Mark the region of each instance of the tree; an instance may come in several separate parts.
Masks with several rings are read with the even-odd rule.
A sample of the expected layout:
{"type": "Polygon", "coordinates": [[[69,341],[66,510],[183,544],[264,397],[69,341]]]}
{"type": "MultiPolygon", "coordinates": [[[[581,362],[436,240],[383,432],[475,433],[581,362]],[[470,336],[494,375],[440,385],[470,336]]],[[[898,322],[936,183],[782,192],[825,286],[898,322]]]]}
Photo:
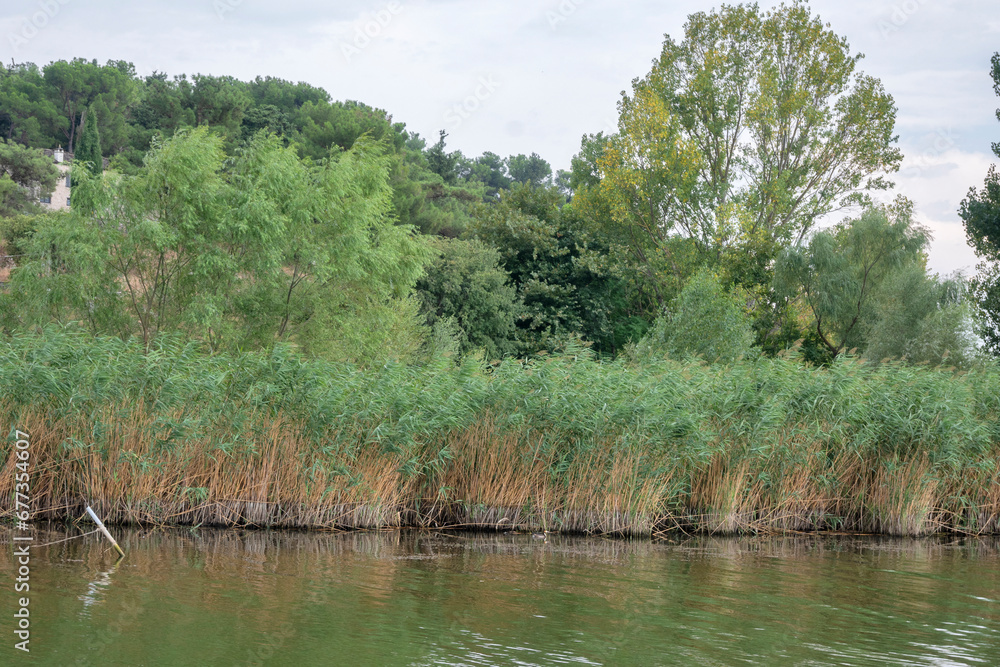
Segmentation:
{"type": "Polygon", "coordinates": [[[438,142],[426,151],[426,157],[430,170],[442,177],[446,184],[454,184],[457,178],[456,167],[459,161],[460,154],[447,152],[445,140],[448,136],[446,130],[440,130],[438,142]]]}
{"type": "Polygon", "coordinates": [[[522,154],[511,155],[504,161],[511,181],[517,183],[527,183],[536,187],[542,187],[549,184],[551,180],[552,170],[550,164],[536,153],[532,153],[529,157],[522,154]]]}
{"type": "MultiPolygon", "coordinates": [[[[995,355],[1000,355],[1000,175],[997,171],[996,165],[992,165],[986,177],[983,188],[978,191],[972,187],[960,206],[959,214],[963,221],[968,241],[981,261],[977,266],[977,274],[970,282],[970,289],[978,305],[979,321],[977,332],[990,352],[995,355]]],[[[992,58],[991,76],[994,82],[994,92],[1000,97],[1000,53],[995,53],[992,58]]],[[[993,153],[1000,158],[1000,141],[992,144],[993,153]]],[[[1000,108],[995,114],[1000,121],[1000,108]]]]}
{"type": "Polygon", "coordinates": [[[934,365],[947,364],[958,367],[968,367],[977,355],[971,328],[972,318],[963,281],[959,279],[942,280],[935,276],[929,276],[920,263],[912,263],[889,275],[873,294],[872,315],[863,324],[863,355],[875,363],[886,358],[904,359],[914,363],[925,362],[934,365]]]}
{"type": "Polygon", "coordinates": [[[470,235],[499,250],[502,266],[510,275],[523,306],[517,324],[522,353],[529,354],[558,347],[571,338],[581,337],[594,344],[595,352],[612,356],[627,343],[638,338],[649,326],[635,306],[635,288],[626,275],[609,261],[608,248],[590,235],[586,220],[570,207],[562,205],[565,199],[553,188],[537,188],[527,184],[514,184],[509,191],[502,191],[496,204],[479,206],[470,227],[470,235]]]}
{"type": "Polygon", "coordinates": [[[318,165],[302,161],[274,135],[259,134],[229,157],[222,151],[222,138],[203,127],[181,131],[154,147],[137,175],[81,173],[75,184],[73,214],[39,229],[29,242],[31,261],[13,273],[10,293],[4,296],[7,314],[17,313],[8,326],[85,319],[95,332],[139,336],[146,345],[163,332],[180,330],[208,342],[213,347],[265,347],[277,340],[293,340],[315,353],[343,359],[373,353],[357,335],[367,331],[371,340],[391,340],[398,350],[406,348],[399,336],[412,334],[411,348],[420,346],[416,302],[407,301],[427,254],[411,228],[393,224],[385,149],[366,140],[318,165]]]}
{"type": "Polygon", "coordinates": [[[79,140],[77,150],[74,156],[74,162],[81,165],[85,165],[94,173],[101,173],[103,169],[103,160],[100,137],[98,127],[98,119],[96,111],[92,109],[85,113],[84,127],[79,140]]]}
{"type": "Polygon", "coordinates": [[[499,155],[491,152],[486,152],[472,161],[469,170],[469,177],[481,181],[486,187],[486,201],[495,201],[501,190],[509,189],[511,182],[505,162],[499,155]]]}
{"type": "Polygon", "coordinates": [[[231,138],[239,137],[241,124],[246,110],[251,106],[252,102],[245,83],[229,76],[216,76],[196,74],[192,77],[193,85],[190,100],[193,108],[195,125],[205,125],[221,129],[231,138]]]}
{"type": "Polygon", "coordinates": [[[342,150],[349,150],[358,138],[367,134],[370,138],[380,141],[385,140],[395,150],[401,149],[407,137],[404,124],[392,122],[392,117],[387,112],[356,101],[349,101],[329,103],[323,100],[305,102],[296,112],[288,112],[297,131],[295,139],[300,155],[320,159],[327,155],[333,145],[342,150]]]}
{"type": "MultiPolygon", "coordinates": [[[[787,299],[801,298],[810,316],[809,327],[828,360],[849,349],[865,350],[868,345],[866,334],[879,327],[879,320],[886,310],[878,305],[887,302],[888,288],[900,271],[915,270],[923,276],[925,259],[924,249],[928,240],[927,232],[912,222],[909,202],[901,202],[893,207],[869,208],[858,219],[845,221],[833,229],[814,233],[808,244],[789,248],[779,257],[775,269],[775,289],[778,296],[787,299]]],[[[928,313],[916,300],[905,308],[912,314],[905,317],[920,319],[928,313]]],[[[892,342],[897,350],[904,349],[905,341],[892,342]]],[[[913,294],[896,292],[899,298],[911,299],[913,294]]]]}
{"type": "Polygon", "coordinates": [[[45,82],[39,69],[33,63],[21,63],[5,68],[0,64],[0,135],[23,145],[38,148],[55,148],[57,137],[67,122],[53,102],[48,98],[45,82]]]}
{"type": "Polygon", "coordinates": [[[269,76],[265,77],[257,76],[254,80],[248,83],[248,90],[256,106],[271,105],[279,109],[282,113],[289,114],[308,103],[318,104],[323,103],[330,104],[330,95],[324,89],[316,87],[304,82],[293,83],[289,81],[269,76]]]}
{"type": "Polygon", "coordinates": [[[262,130],[284,137],[289,137],[292,133],[292,125],[288,116],[275,105],[266,104],[247,109],[242,120],[242,139],[249,139],[262,130]]]}
{"type": "Polygon", "coordinates": [[[109,146],[118,149],[124,146],[127,139],[124,117],[128,109],[136,102],[139,91],[133,65],[124,61],[109,61],[103,66],[94,61],[78,58],[71,61],[55,61],[44,67],[43,76],[49,95],[66,120],[63,129],[64,143],[70,152],[75,152],[77,139],[82,122],[84,110],[96,105],[102,112],[104,126],[100,128],[109,146]]]}
{"type": "Polygon", "coordinates": [[[751,349],[754,337],[745,301],[736,294],[727,293],[716,276],[703,269],[694,275],[675,299],[665,314],[658,318],[649,332],[636,346],[634,356],[638,361],[665,357],[681,359],[689,355],[698,355],[711,362],[731,363],[745,357],[751,349]]]}
{"type": "Polygon", "coordinates": [[[51,158],[47,157],[41,150],[26,148],[14,142],[0,138],[0,217],[8,217],[23,213],[36,213],[38,198],[50,196],[55,188],[60,175],[51,158]]]}
{"type": "Polygon", "coordinates": [[[689,15],[682,42],[666,37],[661,55],[646,78],[634,80],[631,95],[622,95],[617,133],[597,142],[575,163],[574,178],[579,186],[587,183],[586,165],[593,162],[601,184],[579,190],[594,211],[604,208],[615,235],[628,241],[638,261],[649,265],[650,279],[662,279],[664,272],[690,272],[669,247],[673,236],[691,239],[702,265],[722,261],[728,248],[735,257],[751,253],[766,265],[781,248],[804,239],[819,217],[847,206],[868,202],[870,191],[891,187],[884,175],[897,170],[902,157],[894,142],[895,105],[878,80],[854,71],[861,56],[851,55],[846,41],[833,33],[799,1],[764,13],[755,5],[724,6],[718,11],[689,15]]]}
{"type": "Polygon", "coordinates": [[[518,349],[515,322],[520,309],[516,288],[510,284],[510,276],[500,265],[500,252],[476,240],[440,239],[433,242],[436,258],[427,266],[427,272],[417,283],[417,294],[421,302],[428,326],[435,328],[444,328],[457,338],[459,353],[466,354],[480,348],[488,359],[495,359],[516,353],[518,349]]]}

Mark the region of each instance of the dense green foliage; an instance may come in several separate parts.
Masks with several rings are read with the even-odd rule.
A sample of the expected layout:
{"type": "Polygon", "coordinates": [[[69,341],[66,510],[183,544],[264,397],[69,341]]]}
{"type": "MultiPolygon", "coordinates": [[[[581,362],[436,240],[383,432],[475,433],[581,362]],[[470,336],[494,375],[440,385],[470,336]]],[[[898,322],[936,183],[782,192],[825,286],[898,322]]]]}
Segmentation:
{"type": "Polygon", "coordinates": [[[24,147],[13,142],[0,139],[0,218],[8,218],[21,214],[37,212],[37,202],[39,197],[48,197],[54,190],[60,173],[51,160],[38,150],[24,147]]]}
{"type": "Polygon", "coordinates": [[[957,365],[968,365],[974,356],[974,346],[966,331],[970,318],[962,299],[962,285],[953,280],[942,281],[926,274],[924,249],[927,242],[926,232],[912,222],[908,205],[869,210],[860,217],[815,234],[807,245],[788,249],[778,260],[775,271],[777,294],[801,298],[808,311],[809,329],[815,333],[822,355],[831,359],[845,350],[856,349],[875,361],[888,357],[905,357],[916,362],[942,362],[946,352],[957,365]]]}
{"type": "MultiPolygon", "coordinates": [[[[9,331],[50,321],[86,321],[93,333],[112,333],[125,338],[135,334],[147,345],[164,331],[183,331],[215,347],[266,346],[276,340],[297,340],[306,350],[355,359],[379,358],[380,351],[335,349],[346,337],[324,335],[331,329],[370,334],[400,327],[391,314],[400,310],[421,270],[426,252],[410,228],[393,223],[387,161],[380,146],[365,138],[332,159],[314,164],[302,161],[273,135],[260,134],[227,159],[218,138],[203,128],[180,132],[148,154],[143,169],[134,176],[111,171],[99,177],[77,169],[73,214],[49,220],[36,231],[29,245],[29,258],[15,274],[0,304],[9,331]]],[[[380,349],[393,353],[419,347],[419,342],[404,344],[391,334],[380,349]]]]}
{"type": "Polygon", "coordinates": [[[644,362],[656,358],[682,359],[688,356],[700,356],[707,361],[731,363],[747,356],[753,342],[753,334],[745,303],[735,294],[725,292],[717,277],[703,270],[690,279],[664,315],[657,319],[651,330],[636,346],[635,358],[644,362]]]}
{"type": "Polygon", "coordinates": [[[466,354],[481,350],[490,359],[516,354],[515,323],[521,309],[515,288],[509,284],[510,276],[500,265],[500,256],[497,250],[476,240],[442,239],[434,243],[435,259],[428,265],[426,273],[417,283],[417,293],[427,314],[427,322],[436,332],[435,339],[453,337],[460,353],[466,354]]]}
{"type": "Polygon", "coordinates": [[[667,36],[661,54],[646,77],[636,80],[620,102],[617,133],[587,137],[574,166],[573,182],[583,209],[618,243],[629,250],[629,260],[643,273],[661,309],[678,294],[685,282],[703,266],[725,275],[724,283],[750,291],[758,343],[772,352],[809,333],[795,330],[793,315],[780,307],[785,303],[772,292],[771,264],[784,248],[804,242],[821,216],[853,204],[870,205],[872,193],[892,187],[885,175],[897,170],[903,155],[894,145],[895,105],[878,80],[855,71],[861,56],[851,54],[847,42],[811,13],[805,3],[795,2],[764,12],[756,4],[731,6],[690,15],[681,41],[667,36]]]}
{"type": "MultiPolygon", "coordinates": [[[[973,187],[961,204],[959,214],[963,221],[968,241],[981,261],[977,268],[977,274],[970,282],[971,293],[978,303],[980,319],[977,332],[993,355],[1000,355],[1000,175],[993,164],[988,172],[982,189],[978,191],[973,187]]],[[[994,92],[1000,97],[1000,53],[995,53],[992,59],[991,75],[994,82],[994,92]]],[[[1000,142],[994,142],[992,146],[994,154],[1000,158],[1000,142]]],[[[995,113],[1000,121],[1000,109],[995,113]]]]}
{"type": "MultiPolygon", "coordinates": [[[[966,367],[975,362],[969,294],[980,302],[980,337],[991,346],[997,326],[990,318],[990,270],[970,284],[926,275],[926,240],[901,203],[885,212],[871,203],[902,159],[894,143],[895,105],[878,80],[857,70],[860,57],[802,1],[764,11],[751,4],[691,14],[679,41],[668,36],[652,69],[621,98],[616,131],[585,136],[571,172],[557,172],[537,153],[470,157],[449,149],[444,129],[431,145],[385,111],[354,100],[336,101],[322,88],[278,79],[155,73],[141,77],[129,62],[76,60],[0,66],[0,228],[6,250],[22,256],[0,300],[0,326],[9,334],[53,323],[84,322],[92,333],[140,338],[146,347],[164,333],[181,332],[215,350],[265,349],[290,341],[306,354],[370,364],[390,359],[423,362],[439,353],[524,358],[583,345],[605,360],[633,347],[644,357],[699,355],[715,363],[761,354],[772,357],[801,343],[803,360],[824,364],[851,348],[872,359],[895,358],[966,367]],[[60,146],[76,154],[72,213],[39,217],[33,199],[54,184],[54,166],[35,149],[60,146]],[[815,231],[818,218],[851,205],[861,210],[832,230],[815,231]]],[[[985,259],[991,257],[994,194],[989,181],[982,195],[973,192],[964,208],[971,240],[985,259]]]]}
{"type": "MultiPolygon", "coordinates": [[[[682,522],[706,530],[747,530],[758,526],[846,527],[918,534],[944,525],[961,530],[998,530],[997,453],[1000,440],[1000,373],[992,364],[964,374],[892,363],[871,366],[841,354],[828,368],[809,368],[793,359],[757,357],[725,366],[650,360],[641,365],[595,362],[580,348],[526,363],[510,360],[491,366],[470,359],[419,366],[391,363],[363,371],[352,365],[304,359],[283,344],[268,353],[209,354],[176,336],[159,337],[148,353],[139,343],[50,328],[40,335],[18,334],[0,343],[0,401],[7,423],[25,424],[33,413],[46,415],[35,436],[36,456],[51,456],[46,475],[66,476],[76,492],[99,498],[117,513],[129,505],[180,502],[192,491],[212,506],[226,470],[249,464],[270,495],[253,498],[286,502],[294,488],[321,473],[357,486],[363,502],[377,502],[376,481],[383,478],[401,489],[400,501],[418,513],[434,511],[419,502],[445,499],[471,509],[487,496],[448,495],[472,491],[443,488],[460,468],[475,472],[475,456],[505,456],[501,465],[538,471],[538,488],[516,502],[540,502],[541,493],[578,491],[595,518],[603,496],[624,483],[613,509],[627,519],[620,529],[632,532],[682,522]],[[131,488],[89,487],[95,467],[108,464],[123,476],[201,465],[209,466],[163,498],[133,497],[131,488]],[[280,420],[279,439],[302,438],[297,448],[273,461],[280,470],[252,465],[274,449],[263,420],[280,420]],[[460,449],[455,436],[485,423],[489,426],[477,449],[460,449]],[[594,488],[578,488],[577,474],[594,475],[594,488]],[[382,462],[364,469],[362,451],[382,462]],[[60,428],[85,435],[59,439],[60,428]],[[733,517],[735,522],[714,523],[712,517],[733,517]],[[142,428],[133,441],[127,429],[142,428]],[[266,481],[278,473],[286,482],[266,481]],[[614,461],[627,461],[625,474],[614,461]]],[[[552,527],[599,529],[599,519],[574,519],[568,508],[538,506],[529,511],[552,527]]]]}
{"type": "Polygon", "coordinates": [[[557,349],[578,336],[590,342],[599,354],[611,356],[644,332],[648,325],[639,314],[635,303],[641,296],[628,281],[629,272],[615,265],[602,238],[591,233],[585,220],[570,206],[563,206],[563,196],[553,188],[540,188],[525,183],[514,185],[493,204],[480,207],[470,229],[470,234],[499,249],[503,268],[509,273],[523,307],[517,326],[522,354],[557,349]]]}
{"type": "MultiPolygon", "coordinates": [[[[927,236],[904,199],[886,207],[871,204],[902,158],[894,143],[895,106],[877,79],[859,73],[846,42],[797,1],[765,12],[750,4],[691,15],[681,42],[667,37],[660,58],[620,101],[617,132],[585,136],[571,172],[556,173],[538,154],[468,156],[449,150],[443,129],[432,146],[386,112],[300,82],[201,75],[136,75],[131,63],[76,60],[0,66],[0,232],[6,253],[19,256],[0,292],[0,409],[7,424],[24,424],[38,432],[36,485],[52,503],[98,497],[118,520],[378,527],[403,523],[532,526],[643,534],[674,525],[712,531],[845,528],[917,535],[941,528],[1000,532],[1000,370],[977,352],[965,282],[926,273],[927,236]],[[72,211],[41,214],[35,200],[56,187],[58,170],[39,148],[74,150],[72,211]],[[830,229],[816,230],[819,217],[854,204],[861,210],[830,229]]],[[[973,190],[961,209],[969,237],[985,264],[970,290],[980,303],[979,335],[996,353],[999,183],[993,170],[982,193],[973,190]]]]}

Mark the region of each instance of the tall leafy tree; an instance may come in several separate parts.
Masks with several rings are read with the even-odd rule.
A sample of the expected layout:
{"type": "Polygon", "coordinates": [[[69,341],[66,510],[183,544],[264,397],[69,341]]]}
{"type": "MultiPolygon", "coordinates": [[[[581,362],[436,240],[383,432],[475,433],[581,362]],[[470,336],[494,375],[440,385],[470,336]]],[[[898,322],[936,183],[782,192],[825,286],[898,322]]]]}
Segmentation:
{"type": "Polygon", "coordinates": [[[415,302],[406,300],[421,270],[427,253],[409,228],[394,224],[384,148],[367,141],[318,165],[304,162],[272,135],[258,134],[244,147],[227,157],[219,136],[202,127],[180,131],[151,150],[140,173],[127,175],[110,171],[100,175],[81,174],[75,186],[74,214],[40,229],[31,240],[32,263],[14,273],[9,301],[26,304],[17,314],[19,321],[86,319],[95,331],[138,336],[147,344],[164,331],[182,330],[209,342],[213,348],[242,345],[265,346],[278,339],[293,339],[316,353],[345,358],[371,353],[372,340],[393,341],[403,347],[399,336],[409,335],[411,348],[420,344],[415,302]],[[356,337],[362,330],[370,335],[369,343],[356,337]]]}
{"type": "Polygon", "coordinates": [[[585,164],[593,161],[601,185],[584,188],[584,200],[603,199],[608,223],[615,226],[615,235],[628,240],[638,261],[651,265],[650,274],[691,271],[670,247],[673,237],[689,238],[700,256],[699,263],[725,261],[726,255],[753,256],[766,266],[779,249],[804,238],[819,217],[849,205],[868,202],[870,192],[892,186],[885,176],[897,169],[902,156],[894,144],[895,105],[878,80],[855,71],[860,55],[852,55],[845,40],[830,30],[800,1],[764,12],[754,5],[723,6],[720,10],[690,15],[681,41],[668,37],[649,75],[634,81],[631,94],[622,95],[618,130],[578,164],[578,181],[586,181],[585,164]]]}
{"type": "Polygon", "coordinates": [[[45,66],[43,76],[50,97],[60,109],[66,121],[63,130],[63,143],[71,153],[75,151],[77,138],[82,124],[84,110],[96,104],[104,113],[105,127],[100,128],[110,144],[120,149],[127,139],[123,118],[137,98],[139,90],[133,66],[125,61],[110,61],[103,67],[95,61],[78,58],[71,61],[55,61],[45,66]]]}
{"type": "Polygon", "coordinates": [[[375,140],[385,140],[397,150],[401,148],[407,137],[403,123],[392,123],[392,117],[387,112],[356,101],[349,101],[329,103],[324,100],[308,100],[296,111],[288,111],[297,130],[296,141],[301,155],[322,160],[334,145],[342,150],[349,150],[361,136],[366,135],[375,140]]]}
{"type": "Polygon", "coordinates": [[[0,136],[16,141],[24,145],[39,148],[55,148],[60,134],[67,122],[47,93],[46,84],[38,67],[31,63],[13,64],[8,68],[0,64],[0,136]]]}
{"type": "Polygon", "coordinates": [[[505,161],[507,172],[511,181],[518,183],[527,183],[537,187],[541,187],[550,184],[552,172],[551,165],[536,153],[532,153],[529,157],[521,154],[509,156],[505,161]]]}
{"type": "MultiPolygon", "coordinates": [[[[1000,178],[996,166],[992,164],[981,190],[971,189],[960,205],[959,214],[963,221],[968,241],[981,261],[977,267],[977,274],[970,282],[971,291],[978,303],[979,317],[978,333],[988,350],[995,355],[1000,355],[1000,178]]],[[[994,92],[1000,97],[1000,53],[994,53],[991,63],[991,73],[994,83],[994,92]]],[[[996,156],[1000,157],[1000,141],[991,145],[996,156]]],[[[1000,121],[1000,108],[995,114],[1000,121]]]]}
{"type": "Polygon", "coordinates": [[[472,160],[468,167],[468,177],[482,181],[486,188],[486,200],[495,201],[500,191],[510,188],[512,180],[508,174],[507,166],[504,159],[492,152],[484,152],[482,155],[472,160]]]}
{"type": "Polygon", "coordinates": [[[459,164],[460,154],[446,151],[446,143],[447,133],[444,129],[439,131],[439,140],[426,153],[426,159],[431,170],[442,178],[446,184],[454,184],[457,178],[456,166],[459,164]]]}
{"type": "Polygon", "coordinates": [[[495,248],[500,252],[501,265],[510,275],[523,306],[517,324],[522,353],[530,354],[543,350],[552,350],[574,337],[581,337],[594,344],[595,350],[604,355],[613,355],[627,343],[639,338],[648,325],[636,303],[636,291],[628,276],[609,260],[607,246],[591,234],[586,219],[576,213],[554,188],[537,188],[527,184],[514,184],[509,191],[503,191],[495,204],[479,206],[468,233],[495,248]]]}
{"type": "Polygon", "coordinates": [[[74,160],[77,164],[88,165],[90,170],[95,173],[103,172],[103,160],[100,137],[98,126],[98,115],[96,109],[90,109],[85,114],[84,126],[78,144],[77,150],[74,155],[74,160]]]}
{"type": "MultiPolygon", "coordinates": [[[[926,232],[912,222],[908,204],[902,203],[893,207],[869,208],[857,219],[847,221],[832,229],[815,233],[807,244],[789,248],[778,258],[774,277],[777,294],[781,297],[800,300],[807,310],[808,326],[823,356],[829,360],[849,349],[866,350],[869,341],[865,334],[877,327],[885,309],[887,286],[893,285],[900,271],[916,270],[923,276],[925,261],[924,250],[928,241],[926,232]]],[[[918,319],[929,313],[917,312],[914,316],[918,319]]],[[[896,343],[896,349],[902,349],[906,343],[896,343]]]]}

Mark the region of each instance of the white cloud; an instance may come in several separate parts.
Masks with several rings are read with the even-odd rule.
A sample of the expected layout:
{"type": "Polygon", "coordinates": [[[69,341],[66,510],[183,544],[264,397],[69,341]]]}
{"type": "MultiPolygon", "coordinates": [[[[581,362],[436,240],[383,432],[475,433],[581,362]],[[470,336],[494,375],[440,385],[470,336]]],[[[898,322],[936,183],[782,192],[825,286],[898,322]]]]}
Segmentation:
{"type": "Polygon", "coordinates": [[[993,160],[992,156],[984,153],[965,152],[956,148],[945,148],[939,151],[928,150],[907,156],[899,173],[896,177],[897,191],[914,201],[916,219],[930,228],[934,236],[929,253],[929,269],[938,273],[949,274],[959,270],[972,274],[977,260],[972,250],[966,243],[964,228],[958,214],[959,206],[971,187],[980,187],[993,160]]]}

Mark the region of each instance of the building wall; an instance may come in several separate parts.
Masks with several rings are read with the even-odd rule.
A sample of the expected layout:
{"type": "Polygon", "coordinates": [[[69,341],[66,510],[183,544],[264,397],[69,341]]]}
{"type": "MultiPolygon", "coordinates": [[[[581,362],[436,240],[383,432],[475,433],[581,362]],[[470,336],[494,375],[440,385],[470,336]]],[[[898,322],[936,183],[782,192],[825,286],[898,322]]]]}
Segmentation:
{"type": "Polygon", "coordinates": [[[70,189],[69,180],[72,158],[72,154],[59,150],[58,152],[46,148],[43,152],[53,160],[61,174],[54,191],[48,201],[40,201],[41,205],[48,210],[57,211],[62,210],[66,210],[70,208],[70,189]],[[57,155],[60,159],[56,160],[57,155]]]}
{"type": "Polygon", "coordinates": [[[50,202],[41,202],[44,208],[55,211],[70,209],[70,189],[69,185],[70,165],[64,162],[56,164],[61,174],[55,189],[50,198],[50,202]]]}

